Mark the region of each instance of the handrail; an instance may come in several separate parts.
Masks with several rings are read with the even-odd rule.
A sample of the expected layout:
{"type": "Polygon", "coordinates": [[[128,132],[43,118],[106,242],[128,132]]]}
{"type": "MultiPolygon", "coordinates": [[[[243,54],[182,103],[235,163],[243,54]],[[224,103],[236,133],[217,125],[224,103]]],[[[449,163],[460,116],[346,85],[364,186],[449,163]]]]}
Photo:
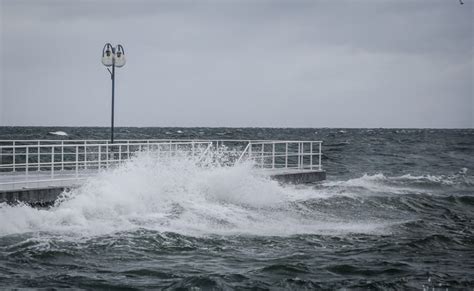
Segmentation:
{"type": "MultiPolygon", "coordinates": [[[[272,140],[263,140],[261,139],[257,140],[245,139],[116,139],[114,144],[117,144],[125,142],[135,143],[140,142],[171,142],[189,142],[193,141],[200,142],[272,142],[272,140]]],[[[33,140],[28,140],[0,140],[0,143],[16,143],[20,142],[27,143],[25,142],[38,144],[38,142],[45,142],[49,144],[53,142],[58,142],[68,144],[71,142],[80,142],[77,144],[82,144],[92,142],[103,144],[112,144],[109,140],[101,139],[81,140],[77,139],[67,140],[68,139],[58,140],[41,139],[33,140]]],[[[323,141],[303,140],[277,140],[280,142],[306,142],[310,141],[317,142],[321,142],[323,141]]]]}
{"type": "MultiPolygon", "coordinates": [[[[159,141],[161,142],[147,143],[140,143],[136,142],[130,143],[107,143],[109,144],[99,143],[92,144],[88,143],[84,144],[85,143],[69,144],[38,144],[18,145],[4,146],[0,145],[0,149],[3,148],[24,148],[28,147],[33,148],[39,148],[37,147],[43,148],[58,147],[65,146],[63,147],[78,146],[89,146],[87,147],[96,146],[107,146],[111,147],[116,146],[122,146],[131,145],[135,146],[140,145],[148,145],[165,144],[169,144],[169,141],[159,141]]],[[[184,141],[178,140],[180,141],[173,141],[172,144],[189,144],[190,142],[203,143],[207,143],[210,141],[199,140],[189,141],[184,141]]]]}

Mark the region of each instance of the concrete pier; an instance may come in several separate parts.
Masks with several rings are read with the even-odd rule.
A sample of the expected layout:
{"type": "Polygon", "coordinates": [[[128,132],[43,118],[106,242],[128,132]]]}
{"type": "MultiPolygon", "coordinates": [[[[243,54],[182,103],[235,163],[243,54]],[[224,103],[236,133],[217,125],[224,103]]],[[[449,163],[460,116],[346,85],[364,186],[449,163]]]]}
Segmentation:
{"type": "Polygon", "coordinates": [[[71,188],[67,187],[57,186],[59,187],[50,186],[52,187],[40,188],[28,188],[15,190],[11,190],[0,192],[0,203],[15,204],[21,202],[35,206],[45,206],[53,204],[62,192],[71,188]]]}
{"type": "Polygon", "coordinates": [[[191,157],[199,163],[215,159],[214,153],[226,156],[224,164],[229,166],[249,161],[264,175],[282,183],[311,183],[326,179],[326,173],[322,169],[322,141],[300,140],[122,140],[112,143],[102,140],[5,140],[0,142],[0,203],[16,203],[20,202],[43,205],[52,204],[65,189],[73,189],[82,184],[87,179],[96,175],[103,170],[116,167],[136,156],[148,154],[155,158],[162,158],[166,160],[173,157],[191,157]]]}
{"type": "Polygon", "coordinates": [[[295,184],[306,183],[312,183],[324,180],[326,179],[326,172],[321,170],[298,170],[279,169],[275,170],[269,170],[271,178],[277,181],[284,183],[291,183],[295,184]]]}
{"type": "MultiPolygon", "coordinates": [[[[19,185],[13,189],[0,189],[0,203],[4,203],[13,204],[21,202],[36,206],[45,206],[52,205],[63,191],[69,190],[80,186],[84,180],[78,180],[70,181],[66,184],[64,180],[58,180],[56,181],[52,180],[42,186],[37,184],[33,187],[27,187],[19,185]]],[[[324,180],[326,179],[326,172],[321,170],[308,170],[286,169],[265,169],[264,171],[273,179],[282,183],[291,183],[295,184],[302,183],[312,183],[324,180]]]]}

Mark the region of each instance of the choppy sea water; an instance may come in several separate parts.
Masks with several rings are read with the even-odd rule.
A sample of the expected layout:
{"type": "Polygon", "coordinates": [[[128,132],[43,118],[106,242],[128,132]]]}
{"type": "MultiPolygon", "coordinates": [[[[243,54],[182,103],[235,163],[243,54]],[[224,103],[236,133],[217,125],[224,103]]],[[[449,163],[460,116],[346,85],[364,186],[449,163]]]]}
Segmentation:
{"type": "MultiPolygon", "coordinates": [[[[232,168],[196,166],[195,162],[183,158],[157,162],[144,154],[118,169],[103,173],[67,195],[52,208],[34,208],[24,205],[0,205],[0,287],[28,287],[128,289],[199,288],[204,290],[237,289],[327,289],[344,288],[377,289],[474,289],[474,130],[340,129],[186,128],[119,128],[116,138],[282,139],[323,140],[323,165],[328,174],[327,181],[310,185],[282,185],[261,176],[247,164],[232,168]]],[[[22,128],[2,127],[0,131],[0,139],[108,138],[108,128],[22,128]],[[67,137],[52,136],[47,133],[59,130],[67,132],[67,137]]]]}

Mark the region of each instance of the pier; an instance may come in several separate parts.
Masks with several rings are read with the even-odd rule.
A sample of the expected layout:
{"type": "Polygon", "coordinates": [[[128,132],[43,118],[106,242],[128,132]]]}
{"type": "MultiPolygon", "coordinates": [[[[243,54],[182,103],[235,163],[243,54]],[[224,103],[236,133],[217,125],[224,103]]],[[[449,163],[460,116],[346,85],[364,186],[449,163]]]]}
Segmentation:
{"type": "Polygon", "coordinates": [[[151,153],[156,158],[171,158],[181,156],[188,157],[203,165],[216,163],[222,166],[232,166],[243,162],[250,161],[254,167],[260,169],[262,174],[283,183],[310,183],[324,180],[327,176],[321,165],[322,150],[321,152],[322,141],[241,140],[174,140],[155,139],[151,140],[118,140],[112,144],[105,140],[0,140],[0,202],[14,203],[23,202],[33,204],[45,205],[53,203],[63,191],[80,186],[84,181],[102,171],[116,167],[140,153],[151,153]]]}

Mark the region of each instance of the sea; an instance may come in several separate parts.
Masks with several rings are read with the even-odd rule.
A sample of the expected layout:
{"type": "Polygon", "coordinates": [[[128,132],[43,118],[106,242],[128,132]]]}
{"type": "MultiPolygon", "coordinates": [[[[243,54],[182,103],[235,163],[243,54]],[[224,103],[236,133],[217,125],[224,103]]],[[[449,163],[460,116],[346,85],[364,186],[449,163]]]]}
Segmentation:
{"type": "MultiPolygon", "coordinates": [[[[115,133],[115,139],[254,139],[323,140],[323,168],[327,173],[327,180],[312,184],[280,184],[261,175],[250,165],[203,167],[183,157],[164,163],[157,163],[146,157],[138,158],[91,178],[81,187],[73,190],[54,205],[47,207],[0,204],[0,289],[16,288],[138,290],[316,290],[474,290],[474,129],[375,129],[312,128],[137,128],[119,127],[115,133]]],[[[0,127],[0,139],[109,139],[109,127],[0,127]],[[68,136],[51,135],[57,131],[64,131],[68,136]]]]}

